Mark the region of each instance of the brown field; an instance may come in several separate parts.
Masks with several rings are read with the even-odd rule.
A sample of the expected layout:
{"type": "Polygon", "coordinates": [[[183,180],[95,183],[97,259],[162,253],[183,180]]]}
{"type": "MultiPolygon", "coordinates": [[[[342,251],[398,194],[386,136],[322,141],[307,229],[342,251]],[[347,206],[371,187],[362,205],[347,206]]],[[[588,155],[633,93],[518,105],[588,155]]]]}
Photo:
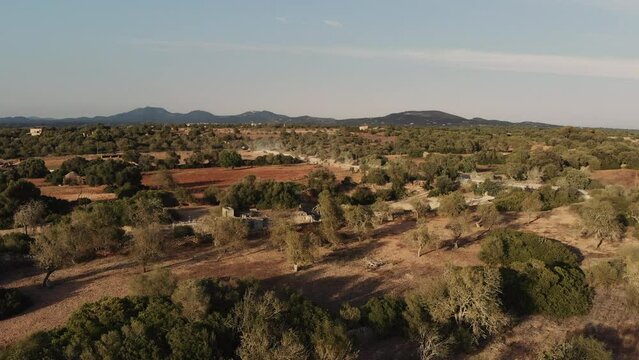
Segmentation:
{"type": "Polygon", "coordinates": [[[601,170],[593,171],[592,178],[600,182],[605,185],[616,185],[621,186],[627,189],[635,188],[639,187],[639,170],[627,169],[616,169],[614,170],[601,170]]]}
{"type": "MultiPolygon", "coordinates": [[[[414,221],[396,221],[376,228],[373,239],[359,242],[351,238],[344,247],[333,251],[323,250],[315,264],[295,274],[285,260],[284,254],[269,247],[265,239],[252,240],[245,248],[237,250],[219,249],[208,246],[176,245],[158,265],[169,269],[181,279],[232,276],[260,279],[266,287],[285,286],[297,289],[310,299],[336,313],[341,302],[350,301],[359,306],[371,297],[389,293],[401,294],[440,274],[449,265],[467,266],[479,264],[478,253],[484,232],[477,229],[463,240],[459,249],[445,248],[428,252],[418,259],[413,248],[403,240],[404,233],[414,227],[414,221]],[[383,261],[384,265],[376,270],[368,270],[363,263],[367,256],[383,261]]],[[[31,267],[19,269],[7,276],[1,285],[19,288],[34,300],[33,306],[22,315],[0,322],[0,345],[9,344],[37,330],[50,329],[64,323],[72,311],[84,303],[97,300],[104,296],[123,296],[130,293],[126,285],[131,277],[141,272],[140,267],[124,255],[112,255],[56,272],[52,278],[56,285],[52,290],[38,287],[43,275],[31,267]]],[[[588,315],[555,321],[539,315],[521,319],[507,333],[494,339],[480,354],[482,359],[534,359],[541,346],[551,340],[559,340],[573,333],[587,333],[607,340],[616,347],[618,359],[635,359],[639,357],[639,314],[625,312],[623,292],[611,290],[597,292],[592,312],[588,315]]],[[[604,244],[597,250],[595,240],[581,238],[574,214],[566,207],[543,213],[540,219],[531,224],[511,213],[506,219],[508,227],[535,232],[561,241],[576,248],[584,257],[585,268],[593,261],[609,258],[621,244],[604,244]]],[[[371,344],[360,352],[360,359],[410,359],[415,348],[404,340],[393,338],[371,344]]],[[[429,218],[430,229],[444,240],[452,236],[444,227],[447,221],[444,217],[429,218]]],[[[624,242],[638,242],[629,237],[624,242]]]]}
{"type": "MultiPolygon", "coordinates": [[[[241,180],[248,175],[254,175],[259,179],[270,179],[278,181],[291,181],[304,183],[307,176],[311,171],[315,170],[319,166],[307,164],[296,164],[294,165],[278,165],[255,167],[245,167],[232,169],[215,167],[211,168],[183,169],[178,169],[170,171],[177,183],[182,186],[196,193],[201,192],[209,186],[214,185],[221,188],[227,187],[241,180]]],[[[142,184],[149,186],[158,186],[156,176],[157,172],[144,173],[142,184]]],[[[340,174],[335,173],[340,180],[345,176],[346,170],[340,174]]]]}
{"type": "Polygon", "coordinates": [[[29,179],[29,181],[35,184],[40,190],[43,195],[69,201],[74,201],[80,198],[87,198],[92,201],[109,200],[115,199],[116,195],[113,193],[105,193],[104,190],[107,186],[90,186],[86,185],[72,186],[64,186],[50,185],[43,180],[45,179],[29,179]]]}

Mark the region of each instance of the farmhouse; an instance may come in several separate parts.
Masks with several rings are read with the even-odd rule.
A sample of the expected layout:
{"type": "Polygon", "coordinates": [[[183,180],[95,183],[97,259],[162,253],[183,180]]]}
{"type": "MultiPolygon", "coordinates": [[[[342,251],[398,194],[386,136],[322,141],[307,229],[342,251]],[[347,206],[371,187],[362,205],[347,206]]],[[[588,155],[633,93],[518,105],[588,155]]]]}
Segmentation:
{"type": "Polygon", "coordinates": [[[226,217],[240,219],[240,220],[248,222],[251,232],[259,232],[265,230],[267,226],[268,218],[264,216],[256,209],[251,209],[246,212],[239,212],[231,207],[226,206],[222,208],[222,217],[226,217]]]}
{"type": "Polygon", "coordinates": [[[40,136],[42,133],[43,129],[41,128],[30,128],[29,131],[30,135],[33,136],[40,136]]]}

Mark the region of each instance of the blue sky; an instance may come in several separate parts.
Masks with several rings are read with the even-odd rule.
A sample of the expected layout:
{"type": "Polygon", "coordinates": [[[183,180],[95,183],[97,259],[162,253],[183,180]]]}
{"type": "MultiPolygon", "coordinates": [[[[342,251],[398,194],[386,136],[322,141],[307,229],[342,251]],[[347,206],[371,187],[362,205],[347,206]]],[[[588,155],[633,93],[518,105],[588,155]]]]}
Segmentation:
{"type": "Polygon", "coordinates": [[[437,109],[465,116],[578,125],[639,128],[639,0],[393,0],[251,1],[77,0],[0,0],[0,116],[23,115],[59,117],[112,114],[143,106],[161,106],[178,113],[199,109],[222,115],[264,109],[291,115],[306,114],[339,118],[388,114],[395,111],[437,109]]]}

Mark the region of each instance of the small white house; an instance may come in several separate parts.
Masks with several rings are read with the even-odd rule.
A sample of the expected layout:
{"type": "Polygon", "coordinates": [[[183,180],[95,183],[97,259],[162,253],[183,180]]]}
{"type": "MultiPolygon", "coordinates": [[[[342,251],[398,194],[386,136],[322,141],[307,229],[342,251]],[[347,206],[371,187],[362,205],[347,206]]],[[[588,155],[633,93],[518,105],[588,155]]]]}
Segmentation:
{"type": "Polygon", "coordinates": [[[360,127],[359,125],[359,130],[362,131],[366,131],[370,128],[369,127],[368,125],[361,125],[360,127]]]}
{"type": "Polygon", "coordinates": [[[43,129],[41,128],[30,128],[30,130],[29,131],[31,136],[40,136],[42,133],[43,129]]]}

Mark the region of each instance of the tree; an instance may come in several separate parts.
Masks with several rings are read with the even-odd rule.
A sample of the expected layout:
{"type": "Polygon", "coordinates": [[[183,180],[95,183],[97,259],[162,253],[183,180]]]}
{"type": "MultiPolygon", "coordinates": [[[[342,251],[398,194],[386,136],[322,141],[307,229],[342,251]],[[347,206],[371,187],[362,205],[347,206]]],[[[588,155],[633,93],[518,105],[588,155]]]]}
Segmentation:
{"type": "Polygon", "coordinates": [[[458,247],[458,243],[460,239],[464,234],[464,233],[468,231],[469,225],[469,213],[465,212],[457,216],[451,218],[446,226],[446,229],[450,230],[453,235],[454,244],[454,248],[457,249],[458,247]]]}
{"type": "Polygon", "coordinates": [[[143,272],[146,272],[148,263],[157,259],[163,254],[167,236],[166,232],[162,229],[160,224],[156,223],[151,223],[137,227],[132,230],[133,245],[131,250],[133,255],[141,264],[143,272]]]}
{"type": "Polygon", "coordinates": [[[478,225],[483,227],[490,231],[492,227],[498,224],[502,221],[502,217],[495,204],[493,203],[486,203],[478,206],[479,221],[478,225]]]}
{"type": "Polygon", "coordinates": [[[29,228],[35,229],[38,226],[43,224],[46,213],[46,209],[45,205],[41,201],[31,200],[18,208],[14,215],[14,225],[16,228],[20,227],[24,228],[24,233],[28,235],[29,233],[29,228]]]}
{"type": "Polygon", "coordinates": [[[346,220],[348,224],[356,233],[361,240],[368,238],[373,228],[373,215],[372,211],[368,207],[361,205],[354,205],[346,208],[345,215],[346,220]]]}
{"type": "Polygon", "coordinates": [[[31,247],[31,253],[39,267],[45,271],[45,275],[42,285],[44,287],[49,287],[49,279],[53,272],[66,266],[72,263],[74,255],[74,240],[76,235],[69,224],[61,223],[62,224],[52,225],[45,227],[35,240],[31,247]]]}
{"type": "Polygon", "coordinates": [[[523,200],[521,204],[522,209],[527,215],[529,224],[538,219],[538,217],[533,219],[533,214],[538,212],[542,210],[543,206],[543,202],[541,200],[539,193],[535,191],[528,194],[523,200]]]}
{"type": "Polygon", "coordinates": [[[426,216],[430,213],[431,209],[430,204],[426,202],[420,200],[416,200],[412,203],[415,215],[418,222],[425,220],[426,216]]]}
{"type": "Polygon", "coordinates": [[[605,344],[593,338],[578,336],[559,344],[558,344],[547,350],[539,357],[539,360],[613,360],[613,353],[606,349],[605,344]]]}
{"type": "Polygon", "coordinates": [[[450,341],[447,339],[442,337],[437,330],[430,326],[422,326],[418,333],[419,350],[420,360],[430,360],[443,359],[447,358],[450,352],[450,341]]]}
{"type": "Polygon", "coordinates": [[[500,291],[501,281],[499,269],[484,267],[470,267],[460,268],[454,267],[448,269],[442,278],[424,289],[423,300],[431,315],[433,320],[443,325],[452,319],[458,324],[468,326],[475,342],[498,333],[510,321],[501,309],[500,291]]]}
{"type": "Polygon", "coordinates": [[[43,178],[49,174],[49,171],[46,167],[45,163],[42,159],[30,158],[20,162],[17,166],[17,172],[21,178],[43,178]]]}
{"type": "Polygon", "coordinates": [[[317,169],[308,174],[308,187],[311,192],[315,195],[319,194],[325,190],[334,193],[337,188],[337,183],[336,178],[334,173],[324,167],[317,169]]]}
{"type": "Polygon", "coordinates": [[[177,183],[174,178],[170,171],[166,169],[161,169],[155,176],[155,181],[161,189],[168,190],[170,191],[175,189],[177,187],[177,183]]]}
{"type": "Polygon", "coordinates": [[[442,197],[440,201],[440,205],[438,211],[447,216],[451,217],[455,217],[460,215],[467,209],[467,205],[464,197],[462,193],[458,192],[454,192],[442,197]]]}
{"type": "Polygon", "coordinates": [[[295,231],[289,231],[285,238],[285,248],[288,261],[292,264],[294,272],[297,272],[300,266],[308,264],[313,262],[315,258],[314,245],[311,238],[312,234],[300,234],[295,231]]]}
{"type": "Polygon", "coordinates": [[[228,150],[224,150],[219,153],[219,165],[223,167],[232,168],[244,165],[244,163],[240,154],[235,151],[228,150]]]}
{"type": "Polygon", "coordinates": [[[145,274],[141,274],[134,277],[131,281],[129,285],[132,294],[139,296],[159,296],[170,297],[176,289],[177,283],[177,278],[167,269],[157,269],[145,274]]]}
{"type": "Polygon", "coordinates": [[[374,216],[373,220],[376,225],[380,225],[384,223],[388,219],[391,214],[390,207],[388,203],[380,199],[378,199],[371,207],[374,216]]]}
{"type": "Polygon", "coordinates": [[[434,246],[437,240],[437,239],[434,235],[429,232],[428,227],[425,223],[420,223],[416,228],[411,231],[406,235],[406,239],[411,243],[415,245],[417,249],[417,258],[421,257],[422,251],[425,247],[434,246]]]}
{"type": "Polygon", "coordinates": [[[220,217],[212,214],[203,218],[199,222],[200,231],[210,234],[213,238],[215,246],[224,246],[230,244],[242,244],[248,240],[249,230],[248,225],[244,220],[226,217],[220,217]]]}
{"type": "Polygon", "coordinates": [[[344,220],[343,212],[341,208],[328,190],[323,190],[319,195],[318,208],[321,218],[320,228],[324,236],[331,244],[336,245],[341,244],[341,238],[338,231],[343,226],[344,220]]]}
{"type": "Polygon", "coordinates": [[[593,199],[586,202],[583,206],[580,212],[582,220],[582,233],[587,236],[592,236],[598,241],[597,248],[599,248],[604,241],[609,241],[620,240],[623,236],[623,227],[618,218],[618,214],[613,205],[610,201],[593,199]]]}

